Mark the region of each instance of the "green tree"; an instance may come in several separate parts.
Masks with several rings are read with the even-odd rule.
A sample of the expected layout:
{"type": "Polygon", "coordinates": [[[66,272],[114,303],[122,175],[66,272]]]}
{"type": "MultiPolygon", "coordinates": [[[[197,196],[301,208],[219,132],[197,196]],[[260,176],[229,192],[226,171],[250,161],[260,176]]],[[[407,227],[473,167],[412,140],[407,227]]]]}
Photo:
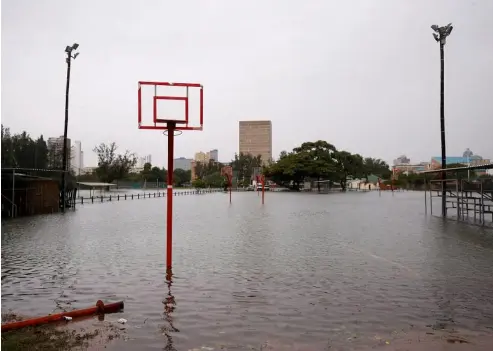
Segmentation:
{"type": "Polygon", "coordinates": [[[175,185],[180,187],[184,185],[185,184],[190,182],[190,179],[191,173],[182,169],[178,168],[179,169],[175,169],[173,173],[173,180],[175,185]]]}
{"type": "Polygon", "coordinates": [[[264,175],[277,184],[290,189],[298,191],[305,178],[312,174],[311,161],[307,153],[301,153],[291,152],[293,153],[286,154],[279,158],[279,160],[271,165],[263,168],[264,175]]]}
{"type": "Polygon", "coordinates": [[[203,180],[205,182],[206,186],[216,188],[223,187],[225,182],[225,177],[222,176],[220,172],[215,172],[204,177],[203,180]]]}
{"type": "Polygon", "coordinates": [[[195,169],[195,173],[197,178],[202,179],[208,175],[215,173],[220,171],[223,165],[220,163],[210,160],[210,161],[206,163],[202,162],[196,162],[195,169]]]}
{"type": "Polygon", "coordinates": [[[43,135],[41,135],[35,142],[35,163],[34,168],[41,169],[46,169],[48,166],[48,148],[46,143],[43,137],[43,135]]]}
{"type": "Polygon", "coordinates": [[[206,183],[201,179],[196,179],[192,182],[192,186],[197,189],[201,189],[206,187],[206,183]]]}
{"type": "Polygon", "coordinates": [[[334,174],[336,180],[340,185],[342,190],[345,191],[347,186],[347,181],[350,177],[353,178],[361,178],[366,175],[364,167],[364,162],[362,156],[358,154],[352,154],[346,151],[338,151],[334,153],[334,157],[336,164],[336,171],[334,174]]]}
{"type": "Polygon", "coordinates": [[[244,186],[250,183],[255,168],[259,168],[262,167],[262,163],[261,156],[253,156],[249,154],[240,153],[235,155],[234,160],[232,160],[231,165],[233,169],[233,172],[237,174],[238,184],[240,186],[244,186]]]}
{"type": "Polygon", "coordinates": [[[369,157],[364,159],[364,170],[365,176],[367,179],[369,175],[373,174],[383,179],[389,179],[392,173],[388,164],[384,161],[380,159],[370,158],[369,157]]]}
{"type": "Polygon", "coordinates": [[[167,172],[165,168],[153,167],[152,167],[150,171],[150,179],[154,180],[155,179],[160,182],[165,182],[167,177],[167,172]]]}
{"type": "Polygon", "coordinates": [[[131,170],[135,165],[137,161],[135,154],[131,153],[127,150],[124,154],[116,154],[117,147],[116,143],[113,142],[108,145],[103,142],[92,150],[98,155],[98,166],[96,169],[96,173],[99,179],[103,182],[111,183],[115,180],[121,180],[128,176],[131,170]]]}
{"type": "Polygon", "coordinates": [[[308,179],[315,179],[319,181],[323,179],[340,183],[342,189],[345,190],[348,179],[366,177],[370,174],[375,174],[382,177],[386,176],[390,176],[391,172],[387,164],[379,159],[368,158],[364,159],[360,154],[352,154],[346,151],[341,150],[337,150],[335,146],[323,140],[319,140],[315,142],[305,142],[300,146],[295,148],[290,153],[283,151],[280,156],[278,161],[268,166],[263,169],[265,175],[272,181],[282,186],[290,188],[294,190],[299,190],[301,183],[308,179]]]}
{"type": "Polygon", "coordinates": [[[336,162],[334,161],[334,157],[337,151],[335,147],[327,142],[322,140],[319,140],[315,142],[305,142],[299,147],[293,149],[293,152],[300,154],[306,153],[305,159],[309,177],[317,180],[318,191],[320,191],[320,180],[333,178],[336,171],[336,162]]]}
{"type": "MultiPolygon", "coordinates": [[[[5,128],[2,124],[1,129],[1,163],[3,167],[44,169],[49,167],[48,160],[48,150],[47,145],[42,135],[34,141],[25,130],[20,134],[16,134],[12,135],[9,128],[5,128]]],[[[59,156],[60,164],[61,162],[61,156],[59,156]]]]}

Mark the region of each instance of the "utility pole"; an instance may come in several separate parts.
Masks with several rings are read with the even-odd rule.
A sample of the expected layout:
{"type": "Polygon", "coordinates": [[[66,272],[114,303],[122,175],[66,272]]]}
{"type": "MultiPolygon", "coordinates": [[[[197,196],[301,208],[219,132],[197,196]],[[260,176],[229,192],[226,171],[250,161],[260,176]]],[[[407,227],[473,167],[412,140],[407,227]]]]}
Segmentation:
{"type": "Polygon", "coordinates": [[[444,45],[445,45],[447,36],[449,36],[453,28],[451,22],[448,25],[440,27],[436,25],[432,25],[431,27],[435,33],[433,33],[433,36],[440,45],[440,60],[441,64],[440,85],[440,118],[441,140],[441,166],[442,170],[441,174],[442,184],[442,217],[446,217],[447,213],[446,208],[446,153],[445,130],[444,101],[444,45]]]}
{"type": "Polygon", "coordinates": [[[65,212],[66,200],[66,187],[67,163],[67,144],[68,122],[69,100],[70,72],[71,70],[71,60],[76,58],[79,54],[79,52],[72,54],[79,46],[79,44],[75,43],[71,46],[67,46],[65,50],[67,56],[66,60],[67,66],[66,91],[65,102],[65,115],[64,128],[63,145],[63,149],[62,156],[63,154],[62,165],[62,213],[65,212]]]}

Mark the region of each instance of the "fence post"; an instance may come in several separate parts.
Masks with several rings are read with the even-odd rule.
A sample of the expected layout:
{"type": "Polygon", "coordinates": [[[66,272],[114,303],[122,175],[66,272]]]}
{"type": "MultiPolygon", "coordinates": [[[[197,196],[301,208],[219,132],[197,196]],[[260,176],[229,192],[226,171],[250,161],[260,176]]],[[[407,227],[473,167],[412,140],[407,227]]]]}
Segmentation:
{"type": "Polygon", "coordinates": [[[91,197],[92,203],[94,203],[94,196],[91,197]]]}
{"type": "Polygon", "coordinates": [[[101,194],[101,204],[103,201],[103,196],[101,194]]]}
{"type": "Polygon", "coordinates": [[[81,204],[83,204],[84,200],[83,196],[82,198],[81,196],[81,204]]]}
{"type": "Polygon", "coordinates": [[[112,196],[110,194],[109,199],[109,201],[112,201],[112,196]]]}
{"type": "Polygon", "coordinates": [[[120,197],[118,193],[117,197],[117,201],[119,201],[120,197]]]}
{"type": "Polygon", "coordinates": [[[132,194],[131,197],[132,201],[134,197],[134,194],[132,194]]]}
{"type": "Polygon", "coordinates": [[[140,194],[137,194],[137,198],[140,199],[140,194]]]}

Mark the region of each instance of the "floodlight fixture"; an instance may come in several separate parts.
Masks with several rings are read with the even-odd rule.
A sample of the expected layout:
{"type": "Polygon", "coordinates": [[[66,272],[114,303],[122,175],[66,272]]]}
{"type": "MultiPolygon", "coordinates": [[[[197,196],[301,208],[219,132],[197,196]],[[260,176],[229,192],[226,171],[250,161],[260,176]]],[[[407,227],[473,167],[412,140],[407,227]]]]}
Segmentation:
{"type": "Polygon", "coordinates": [[[80,46],[79,45],[78,43],[74,43],[72,47],[73,50],[78,50],[76,49],[80,46]]]}
{"type": "Polygon", "coordinates": [[[79,54],[79,52],[78,52],[74,54],[73,59],[77,59],[76,58],[79,54]]]}
{"type": "Polygon", "coordinates": [[[441,45],[445,45],[446,41],[446,37],[450,35],[452,31],[453,27],[451,22],[445,26],[439,27],[436,25],[432,25],[431,28],[436,32],[432,34],[436,41],[440,42],[441,45]]]}

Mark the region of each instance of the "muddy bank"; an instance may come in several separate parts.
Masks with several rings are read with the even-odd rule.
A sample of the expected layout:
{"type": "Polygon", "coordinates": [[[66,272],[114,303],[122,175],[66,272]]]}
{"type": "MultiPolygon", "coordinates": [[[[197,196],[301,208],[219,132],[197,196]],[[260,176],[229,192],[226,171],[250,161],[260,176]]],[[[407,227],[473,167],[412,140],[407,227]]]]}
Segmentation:
{"type": "MultiPolygon", "coordinates": [[[[96,350],[110,346],[117,340],[126,339],[126,331],[125,327],[114,322],[105,320],[99,320],[97,316],[92,316],[82,319],[76,319],[69,322],[61,322],[35,327],[31,327],[2,333],[1,338],[2,350],[16,351],[27,350],[96,350]]],[[[25,316],[20,316],[12,313],[2,314],[2,323],[20,321],[28,318],[25,316]]]]}

